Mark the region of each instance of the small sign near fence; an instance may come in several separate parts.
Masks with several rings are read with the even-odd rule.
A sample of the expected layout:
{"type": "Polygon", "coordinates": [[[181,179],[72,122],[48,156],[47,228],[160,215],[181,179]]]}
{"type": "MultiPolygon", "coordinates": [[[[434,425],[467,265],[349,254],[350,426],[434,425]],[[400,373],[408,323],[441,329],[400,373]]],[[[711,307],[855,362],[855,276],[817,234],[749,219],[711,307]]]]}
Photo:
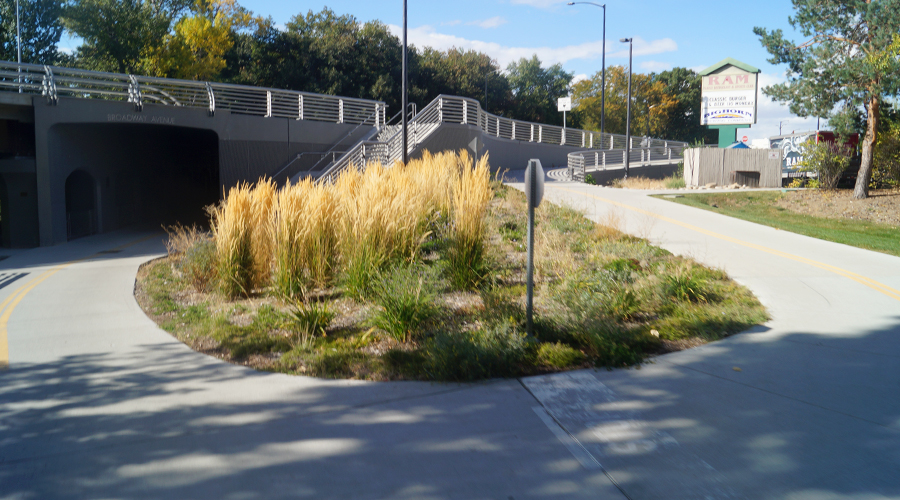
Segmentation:
{"type": "Polygon", "coordinates": [[[572,102],[571,97],[564,97],[562,98],[558,98],[558,111],[562,112],[565,111],[570,111],[572,108],[572,102]]]}

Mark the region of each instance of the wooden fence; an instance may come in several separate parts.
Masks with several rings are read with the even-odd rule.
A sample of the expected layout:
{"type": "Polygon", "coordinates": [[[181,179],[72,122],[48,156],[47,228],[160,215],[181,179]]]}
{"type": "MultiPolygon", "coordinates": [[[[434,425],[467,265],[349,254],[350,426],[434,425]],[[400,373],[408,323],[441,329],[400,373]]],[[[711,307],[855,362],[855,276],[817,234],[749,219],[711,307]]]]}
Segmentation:
{"type": "Polygon", "coordinates": [[[701,186],[711,183],[718,185],[729,185],[733,183],[755,187],[781,187],[782,179],[782,164],[780,151],[772,149],[731,149],[709,148],[693,148],[684,150],[684,176],[687,186],[701,186]]]}

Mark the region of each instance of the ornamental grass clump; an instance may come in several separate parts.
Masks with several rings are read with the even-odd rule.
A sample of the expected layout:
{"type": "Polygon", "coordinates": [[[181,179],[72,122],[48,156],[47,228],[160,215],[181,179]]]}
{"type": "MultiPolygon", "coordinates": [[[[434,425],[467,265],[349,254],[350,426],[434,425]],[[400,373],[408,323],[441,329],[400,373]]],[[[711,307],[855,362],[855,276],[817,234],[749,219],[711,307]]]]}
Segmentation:
{"type": "Polygon", "coordinates": [[[397,164],[390,169],[378,164],[369,164],[364,172],[348,171],[341,174],[334,186],[340,205],[340,224],[338,238],[346,290],[351,296],[362,298],[369,296],[371,282],[376,272],[392,261],[413,260],[427,235],[428,224],[433,215],[426,193],[416,187],[407,167],[397,164]]]}
{"type": "Polygon", "coordinates": [[[290,298],[303,297],[310,289],[327,287],[331,284],[337,265],[337,226],[340,213],[339,201],[332,186],[315,185],[308,179],[297,184],[284,186],[278,193],[275,213],[271,224],[274,237],[274,269],[272,282],[275,293],[290,298]]]}
{"type": "Polygon", "coordinates": [[[460,289],[474,289],[483,283],[488,276],[488,268],[485,258],[485,239],[486,224],[485,219],[492,192],[490,185],[490,174],[487,155],[483,156],[472,168],[467,152],[461,152],[458,157],[460,172],[452,181],[452,204],[450,246],[448,254],[448,273],[453,286],[460,289]]]}
{"type": "Polygon", "coordinates": [[[253,288],[262,288],[268,286],[271,278],[274,244],[274,240],[272,232],[272,223],[278,190],[276,184],[270,179],[261,178],[250,192],[250,243],[252,259],[252,278],[253,288]]]}
{"type": "Polygon", "coordinates": [[[229,297],[242,295],[247,296],[252,292],[254,271],[252,245],[252,199],[250,186],[243,183],[232,188],[223,202],[213,210],[211,225],[216,244],[216,266],[222,291],[229,297]]]}

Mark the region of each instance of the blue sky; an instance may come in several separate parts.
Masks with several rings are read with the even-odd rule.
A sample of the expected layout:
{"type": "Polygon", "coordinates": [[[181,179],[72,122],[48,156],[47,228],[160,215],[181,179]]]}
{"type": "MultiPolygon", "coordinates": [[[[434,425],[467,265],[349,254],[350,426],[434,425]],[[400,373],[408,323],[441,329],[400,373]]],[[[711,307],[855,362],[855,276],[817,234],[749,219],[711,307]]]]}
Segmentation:
{"type": "MultiPolygon", "coordinates": [[[[660,71],[678,66],[699,70],[730,56],[761,69],[760,86],[784,81],[784,66],[773,66],[766,61],[768,55],[752,32],[753,27],[781,28],[797,41],[802,35],[793,32],[787,20],[793,12],[790,0],[763,0],[750,3],[686,0],[679,2],[660,0],[607,0],[607,65],[628,65],[627,45],[617,42],[621,37],[635,38],[634,68],[636,72],[660,71]]],[[[601,69],[602,9],[589,5],[568,6],[566,0],[478,0],[426,1],[408,0],[408,20],[410,43],[444,49],[454,46],[486,52],[503,66],[512,60],[537,54],[545,64],[562,63],[564,69],[577,75],[591,75],[601,69]]],[[[281,26],[296,14],[320,10],[326,5],[339,14],[350,14],[363,22],[377,19],[389,25],[398,34],[402,19],[402,1],[330,0],[326,2],[288,2],[272,0],[239,0],[241,4],[258,14],[271,17],[281,26]]],[[[786,107],[770,102],[760,91],[758,106],[758,125],[738,132],[752,139],[777,135],[780,121],[785,132],[815,129],[817,120],[793,117],[786,107]]]]}

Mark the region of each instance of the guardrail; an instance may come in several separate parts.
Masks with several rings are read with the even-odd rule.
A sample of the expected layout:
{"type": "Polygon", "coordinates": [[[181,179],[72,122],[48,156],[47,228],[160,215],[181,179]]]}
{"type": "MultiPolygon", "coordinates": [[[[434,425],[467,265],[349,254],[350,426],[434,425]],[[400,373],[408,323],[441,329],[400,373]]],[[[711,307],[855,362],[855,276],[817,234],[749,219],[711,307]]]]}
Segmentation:
{"type": "MultiPolygon", "coordinates": [[[[628,155],[630,165],[639,166],[652,164],[669,163],[682,160],[683,151],[688,144],[683,142],[652,139],[636,138],[632,137],[632,147],[628,155]]],[[[626,152],[624,145],[622,149],[581,151],[567,154],[568,174],[569,179],[583,181],[588,170],[605,170],[609,168],[618,168],[624,165],[626,152]]]]}
{"type": "MultiPolygon", "coordinates": [[[[467,124],[479,127],[484,133],[498,138],[547,144],[586,148],[594,152],[605,151],[623,154],[626,144],[626,136],[618,134],[608,134],[510,119],[483,111],[478,100],[456,96],[440,95],[411,119],[408,125],[408,137],[409,153],[413,152],[422,142],[443,123],[467,124]]],[[[364,141],[358,144],[333,164],[327,167],[320,177],[320,181],[331,182],[341,172],[352,165],[362,169],[367,162],[377,161],[388,165],[402,158],[402,136],[400,130],[383,142],[364,141]],[[384,143],[383,147],[375,146],[384,143]]],[[[657,157],[661,154],[671,155],[674,150],[679,155],[684,143],[651,139],[650,156],[657,157]],[[660,148],[666,150],[661,153],[660,148]]],[[[632,137],[632,143],[639,142],[644,139],[632,137]]]]}
{"type": "Polygon", "coordinates": [[[140,111],[145,103],[207,109],[211,116],[220,108],[234,113],[265,117],[276,117],[337,123],[370,125],[379,128],[385,123],[385,103],[379,101],[240,85],[150,77],[0,61],[0,90],[44,95],[51,104],[56,104],[60,96],[133,102],[136,111],[140,111]]]}

